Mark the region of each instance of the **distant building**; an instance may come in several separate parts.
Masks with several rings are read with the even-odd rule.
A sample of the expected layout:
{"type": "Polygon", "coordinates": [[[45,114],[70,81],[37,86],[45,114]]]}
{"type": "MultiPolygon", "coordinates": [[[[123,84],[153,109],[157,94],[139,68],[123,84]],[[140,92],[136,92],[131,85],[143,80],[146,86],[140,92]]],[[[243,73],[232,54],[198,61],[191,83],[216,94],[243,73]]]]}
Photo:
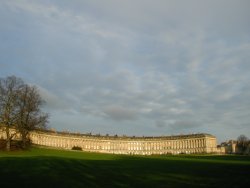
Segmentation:
{"type": "Polygon", "coordinates": [[[243,152],[242,149],[239,145],[236,140],[229,140],[229,141],[221,143],[221,145],[217,146],[218,150],[218,152],[229,154],[245,154],[249,155],[250,153],[250,144],[249,140],[246,144],[246,148],[243,152]]]}
{"type": "Polygon", "coordinates": [[[217,147],[220,148],[224,148],[225,152],[223,153],[231,154],[235,154],[236,153],[236,149],[237,141],[233,140],[228,140],[230,141],[221,143],[221,145],[217,147]]]}

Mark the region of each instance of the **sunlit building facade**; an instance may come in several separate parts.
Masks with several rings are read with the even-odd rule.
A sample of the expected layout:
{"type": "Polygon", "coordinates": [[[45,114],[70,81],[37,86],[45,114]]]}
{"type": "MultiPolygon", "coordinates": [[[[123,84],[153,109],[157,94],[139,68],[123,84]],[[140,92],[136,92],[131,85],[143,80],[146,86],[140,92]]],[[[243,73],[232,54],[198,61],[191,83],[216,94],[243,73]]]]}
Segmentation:
{"type": "Polygon", "coordinates": [[[74,134],[58,132],[48,131],[33,131],[30,135],[33,144],[52,147],[56,148],[67,149],[69,150],[75,147],[81,148],[83,151],[94,152],[117,154],[145,155],[162,154],[179,154],[183,153],[187,154],[198,153],[212,153],[217,152],[217,142],[215,137],[209,134],[197,134],[183,135],[173,136],[151,137],[147,137],[107,136],[80,134],[74,134]]]}

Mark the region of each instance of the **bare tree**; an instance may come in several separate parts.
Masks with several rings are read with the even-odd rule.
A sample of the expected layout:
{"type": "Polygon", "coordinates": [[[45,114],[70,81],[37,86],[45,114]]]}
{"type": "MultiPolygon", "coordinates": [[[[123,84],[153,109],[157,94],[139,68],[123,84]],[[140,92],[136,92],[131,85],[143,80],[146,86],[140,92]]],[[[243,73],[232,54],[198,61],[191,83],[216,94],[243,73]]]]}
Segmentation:
{"type": "Polygon", "coordinates": [[[41,106],[45,103],[42,99],[36,87],[34,86],[25,85],[20,91],[19,94],[17,105],[18,116],[17,121],[17,129],[21,136],[22,142],[24,149],[27,145],[28,140],[29,142],[29,132],[35,129],[42,129],[46,128],[46,125],[48,121],[48,114],[43,113],[41,110],[41,106]]]}
{"type": "Polygon", "coordinates": [[[237,146],[241,153],[244,153],[247,148],[248,144],[248,138],[244,135],[240,135],[237,139],[237,146]]]}
{"type": "Polygon", "coordinates": [[[0,78],[0,125],[3,130],[6,134],[6,150],[10,151],[12,137],[14,136],[13,132],[11,132],[11,128],[15,128],[15,123],[17,119],[18,113],[16,107],[18,96],[20,90],[23,86],[24,84],[22,80],[13,76],[9,76],[11,77],[4,78],[0,78]]]}
{"type": "Polygon", "coordinates": [[[45,128],[48,120],[48,114],[46,114],[41,111],[41,107],[44,103],[36,87],[25,84],[21,79],[14,76],[9,77],[0,79],[0,128],[5,132],[6,136],[6,150],[10,151],[11,145],[11,141],[18,132],[21,135],[21,139],[24,147],[26,147],[26,144],[29,139],[29,135],[30,131],[40,128],[41,129],[45,128]]]}

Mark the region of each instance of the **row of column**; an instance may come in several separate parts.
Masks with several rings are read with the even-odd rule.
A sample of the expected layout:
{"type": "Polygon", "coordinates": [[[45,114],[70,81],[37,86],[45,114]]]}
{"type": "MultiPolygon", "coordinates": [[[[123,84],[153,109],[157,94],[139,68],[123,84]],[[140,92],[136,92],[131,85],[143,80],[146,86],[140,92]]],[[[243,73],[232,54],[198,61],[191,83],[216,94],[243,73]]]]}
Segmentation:
{"type": "Polygon", "coordinates": [[[207,144],[205,138],[197,139],[176,140],[172,140],[166,141],[167,140],[157,141],[144,141],[146,140],[140,141],[141,140],[135,141],[124,141],[106,140],[98,141],[89,139],[68,137],[55,136],[39,134],[32,134],[31,137],[33,143],[35,144],[48,146],[61,148],[70,149],[74,146],[78,146],[85,150],[93,151],[93,150],[110,152],[119,151],[127,152],[142,151],[148,152],[153,151],[164,152],[171,152],[180,150],[180,151],[196,149],[205,149],[207,144]]]}

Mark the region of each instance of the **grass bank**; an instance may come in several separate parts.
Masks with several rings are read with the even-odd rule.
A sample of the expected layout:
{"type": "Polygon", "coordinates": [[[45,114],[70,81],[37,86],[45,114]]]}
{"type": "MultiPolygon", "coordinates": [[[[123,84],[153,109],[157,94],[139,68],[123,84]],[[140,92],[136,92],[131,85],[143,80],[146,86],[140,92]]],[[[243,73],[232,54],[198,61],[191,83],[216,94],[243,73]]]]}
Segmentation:
{"type": "Polygon", "coordinates": [[[102,187],[194,187],[242,187],[250,184],[250,157],[242,156],[220,156],[200,155],[154,156],[131,156],[103,154],[69,151],[35,148],[28,151],[4,152],[0,152],[0,187],[48,187],[102,187]]]}

